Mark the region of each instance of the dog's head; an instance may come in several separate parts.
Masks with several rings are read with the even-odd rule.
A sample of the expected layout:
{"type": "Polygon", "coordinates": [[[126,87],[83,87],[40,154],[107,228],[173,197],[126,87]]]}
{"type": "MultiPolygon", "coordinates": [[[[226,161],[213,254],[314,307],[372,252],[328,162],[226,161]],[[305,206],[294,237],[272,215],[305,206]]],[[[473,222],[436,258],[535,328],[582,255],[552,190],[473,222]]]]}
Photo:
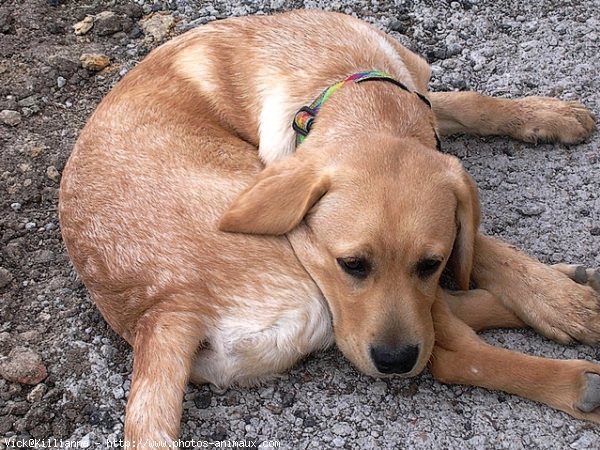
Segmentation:
{"type": "Polygon", "coordinates": [[[331,309],[337,345],[359,369],[368,374],[396,373],[410,376],[419,373],[429,360],[434,341],[431,307],[438,293],[440,275],[446,265],[452,270],[460,288],[467,289],[472,266],[474,241],[479,222],[479,203],[475,185],[456,158],[438,152],[414,139],[401,139],[385,136],[370,136],[368,148],[359,149],[357,143],[346,144],[346,148],[321,148],[319,152],[304,151],[270,166],[261,173],[255,183],[235,200],[220,221],[220,230],[273,235],[287,234],[297,256],[322,291],[331,309]]]}

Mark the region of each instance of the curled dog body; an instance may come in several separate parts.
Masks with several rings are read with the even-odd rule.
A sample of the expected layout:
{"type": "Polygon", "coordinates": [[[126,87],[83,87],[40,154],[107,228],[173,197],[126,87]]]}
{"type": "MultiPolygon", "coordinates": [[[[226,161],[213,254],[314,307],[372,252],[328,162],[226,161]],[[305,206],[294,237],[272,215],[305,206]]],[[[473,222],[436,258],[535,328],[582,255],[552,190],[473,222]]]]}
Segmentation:
{"type": "Polygon", "coordinates": [[[274,16],[228,19],[195,29],[157,48],[107,95],[83,130],[63,174],[60,196],[60,219],[64,240],[74,265],[108,323],[134,347],[134,369],[126,416],[125,439],[177,438],[183,389],[188,380],[220,386],[253,383],[289,368],[303,356],[336,343],[348,359],[362,371],[373,376],[416,376],[430,361],[434,374],[444,381],[476,384],[529,396],[586,419],[599,420],[595,394],[600,378],[598,365],[576,361],[552,362],[564,375],[560,381],[541,380],[538,375],[548,360],[521,359],[518,388],[496,373],[510,357],[483,346],[472,330],[495,326],[530,326],[556,340],[574,339],[594,343],[600,339],[598,290],[592,281],[580,284],[572,279],[570,268],[545,266],[500,243],[478,234],[479,204],[476,186],[455,157],[437,151],[437,136],[457,132],[507,135],[517,138],[577,142],[593,131],[593,117],[580,105],[542,97],[511,101],[461,93],[426,93],[429,71],[424,61],[381,32],[354,18],[332,13],[301,11],[274,16]],[[362,71],[383,71],[396,83],[376,80],[346,84],[323,102],[308,135],[298,147],[292,124],[295,113],[331,85],[362,71]],[[485,378],[459,373],[463,368],[447,361],[469,361],[469,354],[483,365],[476,372],[490,374],[485,378]],[[439,287],[439,277],[446,266],[463,292],[449,294],[439,287]],[[555,382],[571,386],[559,396],[544,395],[538,384],[550,392],[555,382]],[[559,309],[571,318],[566,324],[553,314],[559,309]],[[470,281],[480,289],[468,292],[470,281]]]}

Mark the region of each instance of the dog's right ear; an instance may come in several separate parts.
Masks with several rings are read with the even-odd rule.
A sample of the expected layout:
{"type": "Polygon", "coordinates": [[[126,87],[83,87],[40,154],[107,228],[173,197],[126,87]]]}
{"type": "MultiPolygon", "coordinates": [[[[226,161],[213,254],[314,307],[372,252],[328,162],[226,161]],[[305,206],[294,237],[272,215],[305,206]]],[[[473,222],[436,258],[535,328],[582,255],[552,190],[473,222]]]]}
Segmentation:
{"type": "Polygon", "coordinates": [[[316,168],[313,163],[306,162],[294,155],[269,166],[260,173],[255,183],[240,194],[221,217],[218,228],[223,231],[254,234],[281,235],[290,231],[299,224],[309,210],[329,189],[329,177],[316,168]]]}

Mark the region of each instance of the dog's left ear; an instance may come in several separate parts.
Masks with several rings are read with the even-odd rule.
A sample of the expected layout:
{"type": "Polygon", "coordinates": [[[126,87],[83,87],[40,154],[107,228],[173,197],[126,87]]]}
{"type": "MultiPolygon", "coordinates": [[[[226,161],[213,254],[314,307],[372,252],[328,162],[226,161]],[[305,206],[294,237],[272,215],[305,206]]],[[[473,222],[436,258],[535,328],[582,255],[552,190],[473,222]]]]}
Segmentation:
{"type": "Polygon", "coordinates": [[[329,177],[318,169],[314,163],[303,161],[298,156],[294,155],[269,166],[260,173],[255,183],[240,194],[229,207],[221,218],[219,225],[220,231],[237,232],[253,234],[281,235],[290,231],[299,224],[306,214],[314,205],[329,189],[329,177]]]}
{"type": "Polygon", "coordinates": [[[454,276],[460,290],[468,290],[473,265],[476,235],[478,231],[480,223],[480,206],[478,192],[476,184],[470,175],[469,175],[460,164],[460,169],[455,172],[454,181],[454,190],[457,200],[456,218],[457,228],[457,232],[451,256],[448,264],[454,276]]]}

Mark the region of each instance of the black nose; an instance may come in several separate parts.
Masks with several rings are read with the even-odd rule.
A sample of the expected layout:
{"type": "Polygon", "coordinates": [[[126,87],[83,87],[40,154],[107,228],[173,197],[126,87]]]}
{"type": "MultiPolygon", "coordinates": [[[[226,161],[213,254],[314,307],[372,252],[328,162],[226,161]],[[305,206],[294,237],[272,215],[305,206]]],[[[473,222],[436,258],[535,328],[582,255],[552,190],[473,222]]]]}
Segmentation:
{"type": "Polygon", "coordinates": [[[388,374],[395,373],[400,374],[410,372],[416,364],[419,354],[419,346],[412,345],[401,347],[396,347],[383,344],[381,345],[372,346],[370,351],[372,359],[376,367],[379,372],[388,374]]]}

